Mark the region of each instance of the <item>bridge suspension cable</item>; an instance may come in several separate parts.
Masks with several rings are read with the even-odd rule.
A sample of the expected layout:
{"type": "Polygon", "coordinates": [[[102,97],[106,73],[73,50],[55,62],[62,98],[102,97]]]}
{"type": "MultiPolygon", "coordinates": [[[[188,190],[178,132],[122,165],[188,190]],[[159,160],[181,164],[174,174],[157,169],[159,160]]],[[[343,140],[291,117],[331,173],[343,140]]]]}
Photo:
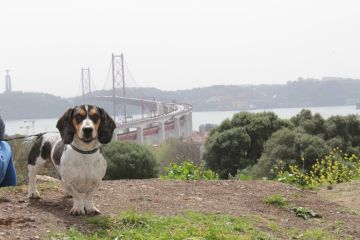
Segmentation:
{"type": "Polygon", "coordinates": [[[141,96],[139,97],[144,98],[144,97],[146,98],[150,98],[150,97],[145,95],[142,88],[138,86],[140,85],[137,84],[137,82],[133,76],[132,72],[131,72],[126,60],[125,58],[124,60],[125,66],[127,71],[130,78],[134,83],[136,88],[140,90],[141,96]]]}
{"type": "Polygon", "coordinates": [[[104,85],[103,84],[102,90],[105,90],[106,88],[107,83],[108,85],[108,81],[110,77],[112,65],[111,62],[112,64],[112,58],[109,63],[109,67],[107,73],[106,79],[104,85]]]}

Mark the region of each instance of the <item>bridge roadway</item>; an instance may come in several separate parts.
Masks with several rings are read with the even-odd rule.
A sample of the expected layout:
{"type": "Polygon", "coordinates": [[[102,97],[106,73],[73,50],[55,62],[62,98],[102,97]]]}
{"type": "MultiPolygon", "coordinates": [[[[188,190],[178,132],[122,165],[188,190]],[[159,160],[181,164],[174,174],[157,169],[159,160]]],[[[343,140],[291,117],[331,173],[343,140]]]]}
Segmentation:
{"type": "MultiPolygon", "coordinates": [[[[181,103],[168,103],[152,100],[147,100],[132,98],[116,97],[115,99],[116,103],[126,103],[124,104],[139,106],[150,110],[156,114],[153,116],[144,118],[144,119],[125,120],[116,123],[115,135],[117,140],[132,140],[141,143],[145,142],[150,144],[163,142],[167,138],[172,137],[177,138],[190,136],[192,132],[192,105],[181,103]],[[135,131],[130,131],[130,129],[135,129],[135,131]]],[[[101,97],[97,96],[96,99],[106,101],[113,101],[113,97],[103,96],[101,97]]]]}

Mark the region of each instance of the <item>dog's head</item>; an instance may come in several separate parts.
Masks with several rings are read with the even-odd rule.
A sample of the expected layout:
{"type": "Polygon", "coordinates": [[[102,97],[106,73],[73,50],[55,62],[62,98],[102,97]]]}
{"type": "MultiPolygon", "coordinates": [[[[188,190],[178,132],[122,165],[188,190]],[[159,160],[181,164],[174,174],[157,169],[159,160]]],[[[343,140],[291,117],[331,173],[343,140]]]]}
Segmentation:
{"type": "Polygon", "coordinates": [[[112,118],[107,114],[105,110],[99,107],[92,105],[82,105],[72,108],[68,109],[58,121],[56,126],[60,133],[62,139],[65,144],[69,144],[76,138],[77,138],[87,144],[97,140],[101,143],[105,144],[110,142],[116,125],[112,118]]]}

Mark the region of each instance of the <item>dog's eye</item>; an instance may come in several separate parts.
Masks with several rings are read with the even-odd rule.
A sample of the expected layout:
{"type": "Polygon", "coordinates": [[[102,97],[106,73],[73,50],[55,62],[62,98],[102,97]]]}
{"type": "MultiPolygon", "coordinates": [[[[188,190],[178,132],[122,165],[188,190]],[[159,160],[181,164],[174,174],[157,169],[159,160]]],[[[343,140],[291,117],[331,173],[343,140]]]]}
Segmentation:
{"type": "Polygon", "coordinates": [[[99,116],[97,114],[93,114],[95,115],[91,115],[90,118],[95,124],[98,120],[99,118],[99,116]]]}
{"type": "Polygon", "coordinates": [[[76,114],[75,117],[76,121],[79,123],[83,121],[84,118],[85,117],[79,114],[76,114]]]}

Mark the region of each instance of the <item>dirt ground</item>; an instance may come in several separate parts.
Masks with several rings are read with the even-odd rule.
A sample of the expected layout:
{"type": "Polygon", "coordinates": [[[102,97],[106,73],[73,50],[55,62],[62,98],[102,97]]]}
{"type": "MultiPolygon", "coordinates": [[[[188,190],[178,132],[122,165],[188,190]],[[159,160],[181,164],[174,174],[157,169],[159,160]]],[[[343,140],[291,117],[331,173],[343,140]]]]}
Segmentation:
{"type": "MultiPolygon", "coordinates": [[[[134,210],[141,212],[150,212],[155,214],[168,215],[180,213],[189,210],[212,213],[220,213],[238,216],[253,215],[261,216],[274,221],[284,228],[289,228],[295,226],[304,230],[310,227],[325,228],[330,231],[335,231],[340,226],[342,234],[351,236],[355,239],[360,239],[360,216],[347,211],[342,211],[342,206],[338,203],[332,202],[312,191],[298,189],[292,186],[270,181],[179,181],[153,179],[149,180],[135,180],[103,181],[99,190],[96,195],[95,203],[103,215],[115,215],[123,211],[134,210]],[[279,193],[287,198],[292,205],[309,208],[321,215],[321,219],[304,220],[296,216],[290,211],[263,203],[263,197],[279,193]]],[[[27,200],[27,186],[0,190],[0,239],[39,239],[46,238],[50,232],[61,232],[76,224],[81,231],[87,231],[91,228],[85,222],[83,216],[73,216],[69,215],[73,200],[63,197],[61,184],[56,180],[42,180],[41,191],[42,198],[38,200],[27,200]]]]}
{"type": "Polygon", "coordinates": [[[344,206],[344,207],[352,209],[358,212],[360,212],[360,180],[356,181],[353,181],[339,184],[333,185],[329,188],[325,187],[320,189],[320,191],[318,192],[320,196],[324,198],[338,203],[344,206]]]}

